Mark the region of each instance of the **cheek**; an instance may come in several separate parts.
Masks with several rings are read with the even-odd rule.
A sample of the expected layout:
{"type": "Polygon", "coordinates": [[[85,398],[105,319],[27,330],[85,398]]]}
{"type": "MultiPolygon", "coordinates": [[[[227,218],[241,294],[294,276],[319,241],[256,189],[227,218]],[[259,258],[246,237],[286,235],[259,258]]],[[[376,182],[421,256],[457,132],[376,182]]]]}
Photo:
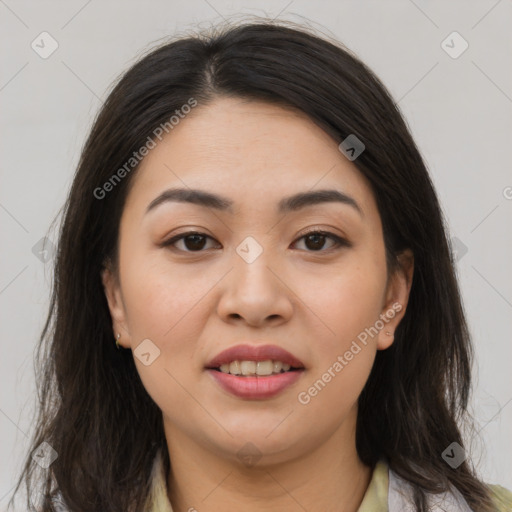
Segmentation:
{"type": "Polygon", "coordinates": [[[193,276],[190,271],[176,271],[171,264],[159,250],[148,251],[136,247],[126,248],[122,269],[123,289],[127,323],[132,341],[132,351],[142,340],[150,339],[160,351],[159,364],[172,369],[178,360],[181,364],[185,362],[190,367],[193,363],[193,357],[203,329],[204,308],[203,303],[208,291],[218,279],[208,279],[208,276],[198,278],[196,269],[193,276]]]}
{"type": "Polygon", "coordinates": [[[181,272],[173,272],[169,263],[153,260],[148,255],[134,251],[125,260],[123,288],[127,322],[131,337],[134,361],[145,390],[164,412],[172,403],[172,410],[182,411],[190,408],[190,396],[186,390],[190,388],[190,382],[200,361],[197,355],[198,341],[204,328],[205,317],[204,300],[208,290],[213,285],[207,277],[198,279],[196,272],[195,282],[188,274],[181,272]],[[143,341],[148,339],[155,345],[148,345],[151,363],[147,365],[138,356],[137,346],[143,341]]]}
{"type": "Polygon", "coordinates": [[[360,344],[360,347],[352,346],[352,350],[344,351],[335,354],[311,376],[304,381],[304,385],[299,389],[296,397],[298,410],[303,413],[305,418],[315,418],[312,421],[325,431],[333,431],[347,418],[351,411],[355,411],[358,399],[368,379],[374,360],[376,351],[373,347],[360,344]],[[350,361],[347,357],[347,352],[351,354],[350,361]]]}
{"type": "Polygon", "coordinates": [[[297,395],[297,402],[320,421],[339,422],[344,414],[354,406],[369,376],[376,355],[376,335],[375,326],[381,312],[386,279],[386,271],[380,260],[369,254],[354,254],[332,276],[316,288],[317,292],[313,296],[309,295],[311,300],[308,304],[312,310],[319,313],[322,335],[316,336],[314,346],[311,351],[312,371],[297,395]],[[334,412],[332,406],[338,413],[334,412]]]}
{"type": "Polygon", "coordinates": [[[386,277],[385,270],[379,262],[368,256],[354,253],[353,257],[347,259],[344,264],[321,280],[316,275],[312,282],[303,282],[304,288],[300,295],[308,298],[306,302],[310,309],[315,312],[321,324],[320,331],[322,335],[318,337],[315,351],[324,358],[328,357],[332,358],[333,354],[346,351],[353,340],[367,329],[373,326],[378,319],[382,309],[386,277]],[[314,289],[314,293],[306,292],[309,283],[309,290],[314,289]]]}

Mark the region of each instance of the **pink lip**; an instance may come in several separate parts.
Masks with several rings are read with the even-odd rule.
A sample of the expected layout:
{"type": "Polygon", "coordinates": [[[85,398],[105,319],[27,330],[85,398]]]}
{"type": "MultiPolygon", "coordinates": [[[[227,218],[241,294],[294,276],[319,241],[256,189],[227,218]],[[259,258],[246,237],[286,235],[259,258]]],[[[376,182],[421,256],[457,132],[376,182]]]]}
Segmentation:
{"type": "Polygon", "coordinates": [[[205,365],[206,369],[218,368],[223,364],[232,362],[236,360],[241,361],[245,360],[252,361],[262,361],[269,360],[280,361],[296,368],[304,368],[304,364],[287,351],[275,345],[236,345],[221,352],[205,365]]]}
{"type": "Polygon", "coordinates": [[[275,396],[294,383],[300,378],[305,369],[267,376],[249,376],[243,377],[221,372],[213,369],[207,369],[208,372],[224,390],[238,397],[246,399],[257,399],[261,400],[270,398],[275,396]]]}

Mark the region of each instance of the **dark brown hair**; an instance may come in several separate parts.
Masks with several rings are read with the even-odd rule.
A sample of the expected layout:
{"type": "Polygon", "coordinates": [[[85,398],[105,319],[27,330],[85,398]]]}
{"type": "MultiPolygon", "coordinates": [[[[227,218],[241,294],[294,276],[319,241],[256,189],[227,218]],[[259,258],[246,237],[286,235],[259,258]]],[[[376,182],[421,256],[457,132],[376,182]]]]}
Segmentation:
{"type": "Polygon", "coordinates": [[[470,422],[467,411],[471,380],[472,349],[441,209],[427,169],[395,102],[375,75],[351,52],[335,41],[283,23],[264,21],[214,29],[168,42],[146,54],[120,78],[100,110],[87,140],[64,208],[55,263],[50,308],[37,350],[38,409],[30,452],[45,441],[59,454],[48,470],[39,468],[28,454],[16,491],[25,479],[30,510],[52,511],[60,499],[70,511],[140,511],[148,493],[150,472],[157,450],[163,449],[166,471],[170,466],[160,410],[143,387],[130,350],[117,351],[112,334],[112,322],[99,273],[107,261],[117,262],[118,229],[126,195],[136,167],[100,200],[93,192],[104,185],[172,114],[193,97],[201,108],[221,95],[266,101],[304,112],[338,143],[353,133],[365,144],[365,150],[353,163],[370,182],[381,217],[389,273],[395,270],[399,253],[408,247],[415,255],[415,268],[408,306],[390,349],[378,352],[373,368],[359,401],[356,441],[359,458],[372,468],[380,457],[386,459],[393,470],[414,485],[417,511],[427,511],[424,491],[439,492],[453,484],[476,512],[492,510],[488,487],[477,478],[469,459],[453,470],[440,455],[454,441],[464,446],[458,422],[470,422]]]}

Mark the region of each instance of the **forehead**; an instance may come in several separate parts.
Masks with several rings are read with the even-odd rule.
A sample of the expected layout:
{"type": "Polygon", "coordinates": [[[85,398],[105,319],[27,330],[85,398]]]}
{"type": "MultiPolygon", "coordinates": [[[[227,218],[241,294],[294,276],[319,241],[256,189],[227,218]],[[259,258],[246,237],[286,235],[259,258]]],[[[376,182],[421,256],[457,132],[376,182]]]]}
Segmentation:
{"type": "Polygon", "coordinates": [[[207,190],[231,199],[233,205],[230,211],[235,214],[247,209],[273,209],[277,215],[283,197],[307,191],[335,189],[355,199],[363,212],[376,209],[369,183],[356,167],[339,151],[337,142],[302,113],[260,101],[249,101],[237,98],[220,98],[204,106],[199,105],[179,122],[146,156],[133,177],[133,182],[125,207],[138,209],[142,215],[151,202],[166,189],[185,188],[207,190]]]}

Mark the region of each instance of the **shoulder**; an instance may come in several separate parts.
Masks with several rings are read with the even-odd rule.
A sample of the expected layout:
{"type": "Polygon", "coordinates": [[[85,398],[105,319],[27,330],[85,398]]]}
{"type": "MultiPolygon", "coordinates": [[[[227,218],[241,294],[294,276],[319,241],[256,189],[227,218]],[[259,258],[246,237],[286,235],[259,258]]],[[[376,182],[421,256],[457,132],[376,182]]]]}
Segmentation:
{"type": "Polygon", "coordinates": [[[498,512],[510,512],[512,509],[512,492],[509,490],[499,485],[493,484],[495,485],[487,485],[491,491],[492,498],[498,512]]]}
{"type": "MultiPolygon", "coordinates": [[[[407,512],[416,510],[413,497],[413,490],[410,483],[389,469],[389,487],[388,510],[393,511],[407,512]]],[[[458,489],[453,487],[445,493],[436,494],[426,493],[429,510],[438,512],[445,511],[472,512],[472,510],[458,489]]],[[[485,484],[490,492],[490,496],[494,505],[494,512],[512,512],[512,492],[509,490],[497,484],[485,484]]]]}

